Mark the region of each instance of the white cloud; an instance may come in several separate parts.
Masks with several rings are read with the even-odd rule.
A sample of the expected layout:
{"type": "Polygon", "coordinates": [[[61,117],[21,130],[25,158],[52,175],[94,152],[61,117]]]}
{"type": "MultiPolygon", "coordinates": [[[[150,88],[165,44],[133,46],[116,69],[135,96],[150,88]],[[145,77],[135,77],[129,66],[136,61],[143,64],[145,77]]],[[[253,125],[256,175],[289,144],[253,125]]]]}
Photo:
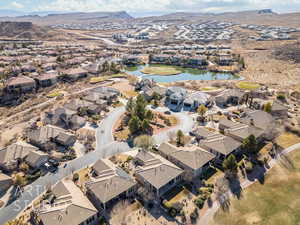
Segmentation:
{"type": "Polygon", "coordinates": [[[11,3],[11,6],[18,9],[24,8],[24,4],[23,6],[22,4],[15,1],[11,3]]]}
{"type": "Polygon", "coordinates": [[[189,11],[208,12],[231,11],[246,10],[268,8],[287,10],[300,10],[300,0],[290,0],[286,1],[282,0],[49,0],[47,1],[42,1],[35,10],[45,10],[68,11],[120,11],[122,10],[134,12],[153,11],[189,11]]]}

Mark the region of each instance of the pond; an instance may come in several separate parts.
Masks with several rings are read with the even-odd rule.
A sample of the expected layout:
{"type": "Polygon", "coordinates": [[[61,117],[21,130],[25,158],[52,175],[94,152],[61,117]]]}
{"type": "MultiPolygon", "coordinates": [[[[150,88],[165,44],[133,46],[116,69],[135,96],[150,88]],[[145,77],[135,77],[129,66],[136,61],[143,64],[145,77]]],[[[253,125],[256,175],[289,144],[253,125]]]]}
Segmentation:
{"type": "Polygon", "coordinates": [[[145,67],[149,67],[149,65],[144,66],[127,67],[126,72],[126,73],[140,77],[151,79],[152,79],[157,82],[167,83],[172,82],[180,81],[195,80],[239,80],[243,79],[240,76],[229,73],[221,73],[223,72],[218,73],[207,71],[196,69],[179,67],[175,66],[153,65],[150,66],[159,67],[164,67],[168,68],[172,67],[176,69],[178,69],[182,71],[183,72],[175,75],[161,75],[151,74],[151,75],[143,73],[142,71],[145,67]]]}

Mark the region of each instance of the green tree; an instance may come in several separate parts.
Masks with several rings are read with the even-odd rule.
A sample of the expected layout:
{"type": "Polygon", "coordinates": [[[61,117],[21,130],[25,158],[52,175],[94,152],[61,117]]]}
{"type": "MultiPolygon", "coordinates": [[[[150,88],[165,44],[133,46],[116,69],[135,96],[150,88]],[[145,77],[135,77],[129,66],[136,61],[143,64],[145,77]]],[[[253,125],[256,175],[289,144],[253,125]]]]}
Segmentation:
{"type": "Polygon", "coordinates": [[[272,108],[272,106],[271,102],[269,102],[265,104],[264,107],[264,111],[270,113],[272,108]]]}
{"type": "Polygon", "coordinates": [[[137,133],[139,130],[141,125],[141,121],[140,120],[137,116],[133,115],[128,124],[130,132],[133,134],[137,133]]]}
{"type": "Polygon", "coordinates": [[[147,110],[146,109],[147,103],[145,99],[142,95],[138,95],[137,97],[136,104],[135,113],[139,118],[140,120],[144,120],[146,118],[146,114],[147,110]]]}
{"type": "Polygon", "coordinates": [[[178,130],[176,136],[176,140],[177,146],[184,146],[184,135],[182,131],[183,130],[178,130]]]}
{"type": "Polygon", "coordinates": [[[137,147],[142,148],[144,150],[148,150],[152,148],[154,144],[154,140],[151,136],[147,135],[143,135],[136,137],[134,140],[134,146],[137,147]]]}
{"type": "Polygon", "coordinates": [[[130,98],[127,103],[126,106],[126,110],[130,115],[134,113],[135,106],[135,102],[134,102],[133,98],[130,98]]]}
{"type": "Polygon", "coordinates": [[[238,165],[236,159],[236,157],[232,154],[230,155],[224,160],[222,165],[224,170],[228,173],[232,174],[236,174],[237,172],[238,165]]]}
{"type": "Polygon", "coordinates": [[[145,119],[149,121],[152,121],[154,118],[154,116],[151,110],[147,110],[145,115],[145,119]]]}
{"type": "Polygon", "coordinates": [[[24,177],[20,175],[17,175],[15,179],[15,185],[22,187],[26,185],[27,183],[27,179],[24,177]]]}
{"type": "Polygon", "coordinates": [[[151,130],[150,122],[154,119],[154,116],[151,110],[146,110],[147,102],[142,95],[138,95],[136,100],[135,100],[131,98],[127,103],[126,107],[127,113],[131,118],[129,121],[129,127],[131,134],[135,134],[139,132],[145,133],[149,133],[151,130]]]}
{"type": "Polygon", "coordinates": [[[206,106],[202,104],[198,107],[197,112],[203,121],[204,118],[204,114],[205,115],[208,109],[205,107],[206,106]]]}
{"type": "Polygon", "coordinates": [[[255,136],[253,135],[251,135],[245,139],[242,144],[242,147],[247,154],[257,154],[258,147],[257,144],[258,144],[255,136]]]}

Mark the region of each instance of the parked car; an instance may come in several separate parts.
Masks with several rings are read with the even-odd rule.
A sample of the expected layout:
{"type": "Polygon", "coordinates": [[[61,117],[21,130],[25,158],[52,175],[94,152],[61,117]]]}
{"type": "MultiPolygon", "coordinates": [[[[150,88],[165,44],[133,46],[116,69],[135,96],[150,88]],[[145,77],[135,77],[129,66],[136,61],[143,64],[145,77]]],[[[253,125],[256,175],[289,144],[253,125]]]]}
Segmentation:
{"type": "Polygon", "coordinates": [[[58,167],[59,166],[59,162],[57,160],[53,159],[49,159],[48,162],[52,164],[54,167],[58,167]]]}
{"type": "Polygon", "coordinates": [[[169,115],[171,115],[171,112],[169,111],[165,111],[164,114],[169,115]]]}
{"type": "Polygon", "coordinates": [[[44,165],[44,167],[46,170],[47,171],[52,172],[50,173],[55,173],[56,172],[58,168],[56,167],[55,167],[48,162],[47,161],[44,165]]]}

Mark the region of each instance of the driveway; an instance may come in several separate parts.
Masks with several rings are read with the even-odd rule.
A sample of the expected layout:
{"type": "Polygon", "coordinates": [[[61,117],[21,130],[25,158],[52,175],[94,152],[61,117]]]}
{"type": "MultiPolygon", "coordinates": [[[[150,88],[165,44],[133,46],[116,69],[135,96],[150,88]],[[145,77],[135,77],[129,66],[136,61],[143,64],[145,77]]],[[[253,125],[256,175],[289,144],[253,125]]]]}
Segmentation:
{"type": "MultiPolygon", "coordinates": [[[[72,175],[72,173],[95,163],[99,159],[108,157],[118,153],[127,152],[131,150],[127,143],[114,141],[112,133],[113,126],[125,111],[125,106],[114,109],[107,117],[103,119],[96,131],[96,150],[88,153],[67,163],[65,168],[63,164],[54,175],[50,173],[38,179],[30,185],[26,186],[19,198],[9,205],[0,210],[0,224],[5,224],[6,222],[15,218],[24,210],[30,206],[33,201],[43,193],[51,186],[55,184],[65,177],[72,175]]],[[[179,113],[173,113],[180,121],[178,125],[166,131],[154,136],[154,138],[157,143],[161,143],[168,140],[168,136],[169,132],[175,132],[180,129],[184,132],[188,132],[193,128],[194,122],[193,118],[183,111],[179,113]]],[[[168,109],[163,107],[155,110],[164,112],[168,109]]]]}
{"type": "Polygon", "coordinates": [[[68,162],[66,168],[62,165],[54,175],[50,173],[38,179],[30,185],[26,186],[25,189],[18,199],[9,205],[5,207],[0,210],[0,224],[5,224],[6,222],[15,218],[25,209],[39,196],[48,188],[58,182],[62,179],[70,175],[75,171],[79,170],[88,166],[95,163],[98,159],[110,156],[120,152],[131,151],[127,143],[120,143],[113,140],[112,132],[112,128],[115,123],[118,119],[125,111],[125,107],[120,107],[111,112],[107,117],[103,119],[96,131],[96,140],[97,146],[95,151],[87,153],[81,157],[68,162]]]}
{"type": "MultiPolygon", "coordinates": [[[[194,118],[186,112],[174,112],[170,114],[180,119],[179,120],[179,124],[176,126],[168,130],[162,132],[158,134],[153,136],[154,140],[155,140],[156,144],[160,144],[164,142],[169,140],[169,134],[173,132],[173,133],[179,131],[177,130],[181,130],[184,132],[182,133],[187,133],[191,131],[193,129],[195,122],[194,118]]],[[[153,109],[151,109],[155,111],[162,112],[168,111],[170,110],[166,107],[158,107],[160,108],[153,109]]]]}

